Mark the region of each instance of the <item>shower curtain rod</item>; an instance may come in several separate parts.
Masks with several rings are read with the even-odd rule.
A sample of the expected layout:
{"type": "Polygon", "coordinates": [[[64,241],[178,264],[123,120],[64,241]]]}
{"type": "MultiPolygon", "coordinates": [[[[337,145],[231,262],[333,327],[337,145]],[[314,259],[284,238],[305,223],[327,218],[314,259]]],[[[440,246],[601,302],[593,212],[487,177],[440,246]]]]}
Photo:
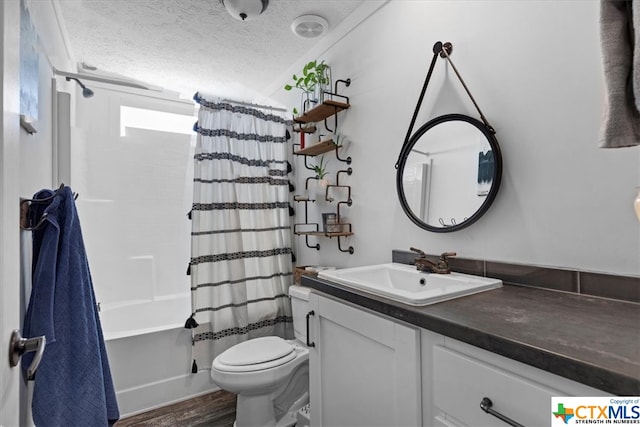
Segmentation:
{"type": "Polygon", "coordinates": [[[229,99],[224,99],[221,101],[231,103],[243,106],[252,107],[261,109],[265,109],[277,111],[282,112],[287,112],[287,109],[283,108],[270,106],[239,101],[237,101],[229,99]]]}
{"type": "Polygon", "coordinates": [[[116,85],[129,87],[146,90],[161,91],[161,89],[123,80],[85,74],[73,73],[69,72],[61,71],[53,67],[53,71],[54,75],[75,78],[84,80],[88,80],[105,83],[116,85]]]}

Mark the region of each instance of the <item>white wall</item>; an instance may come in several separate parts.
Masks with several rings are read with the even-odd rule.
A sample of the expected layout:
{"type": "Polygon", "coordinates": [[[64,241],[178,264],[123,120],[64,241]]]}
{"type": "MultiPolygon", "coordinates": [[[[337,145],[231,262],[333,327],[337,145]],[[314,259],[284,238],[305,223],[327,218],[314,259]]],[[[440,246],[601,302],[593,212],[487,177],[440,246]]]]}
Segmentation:
{"type": "MultiPolygon", "coordinates": [[[[431,253],[456,250],[458,256],[631,275],[640,275],[640,226],[633,212],[634,187],[640,184],[640,148],[605,150],[597,147],[604,92],[598,25],[599,6],[597,1],[390,1],[334,45],[310,53],[310,58],[324,59],[332,66],[333,78],[352,78],[352,85],[343,92],[351,97],[351,109],[340,114],[340,131],[352,140],[347,154],[353,157],[353,175],[347,179],[353,186],[353,207],[344,210],[353,220],[356,235],[348,240],[355,247],[355,255],[339,254],[335,240],[322,239],[320,252],[305,248],[303,238],[296,238],[299,263],[350,266],[389,261],[391,250],[417,246],[431,253]],[[504,168],[502,185],[492,208],[476,223],[460,232],[440,234],[421,230],[404,215],[396,196],[394,166],[431,59],[433,45],[437,40],[453,42],[452,59],[495,130],[503,152],[504,168]]],[[[457,112],[479,117],[451,70],[439,59],[417,124],[441,114],[457,112]]],[[[286,105],[296,105],[291,95],[278,87],[271,97],[286,105]]],[[[302,176],[308,176],[299,159],[294,159],[301,176],[298,187],[303,188],[302,176]]],[[[290,77],[282,76],[282,85],[290,77]]]]}
{"type": "MultiPolygon", "coordinates": [[[[20,192],[23,197],[30,197],[40,189],[54,186],[58,184],[53,182],[52,158],[53,154],[52,139],[52,94],[53,76],[52,67],[63,69],[68,68],[72,65],[67,54],[62,35],[54,18],[55,13],[51,2],[30,1],[25,1],[33,24],[37,29],[39,40],[39,62],[38,118],[34,125],[38,131],[34,134],[29,134],[21,128],[20,139],[20,192]]],[[[62,80],[57,83],[59,90],[67,90],[72,87],[62,80]]]]}

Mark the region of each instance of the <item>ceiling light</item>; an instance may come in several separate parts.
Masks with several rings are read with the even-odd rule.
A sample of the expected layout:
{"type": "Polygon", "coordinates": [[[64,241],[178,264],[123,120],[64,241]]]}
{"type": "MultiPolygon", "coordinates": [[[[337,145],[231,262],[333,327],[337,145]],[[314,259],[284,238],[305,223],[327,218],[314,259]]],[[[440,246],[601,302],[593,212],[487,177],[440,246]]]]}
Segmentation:
{"type": "Polygon", "coordinates": [[[219,0],[223,5],[231,16],[238,20],[245,21],[251,20],[262,14],[267,8],[270,0],[219,0]]]}
{"type": "Polygon", "coordinates": [[[329,26],[327,20],[317,15],[304,15],[295,19],[291,25],[291,29],[293,33],[302,38],[315,38],[320,36],[325,33],[329,26]]]}

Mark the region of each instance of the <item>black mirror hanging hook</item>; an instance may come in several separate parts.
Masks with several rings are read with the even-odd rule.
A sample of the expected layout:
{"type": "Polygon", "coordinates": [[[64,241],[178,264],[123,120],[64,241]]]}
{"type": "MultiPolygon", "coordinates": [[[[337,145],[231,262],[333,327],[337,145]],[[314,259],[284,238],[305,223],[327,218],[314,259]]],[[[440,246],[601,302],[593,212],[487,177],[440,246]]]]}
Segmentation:
{"type": "Polygon", "coordinates": [[[421,92],[408,129],[398,159],[395,164],[395,168],[398,169],[400,161],[403,157],[405,152],[415,124],[426,90],[431,78],[438,56],[443,50],[443,46],[451,51],[452,47],[451,43],[443,43],[439,41],[433,45],[433,56],[421,92]]]}
{"type": "Polygon", "coordinates": [[[454,64],[451,60],[450,55],[452,51],[452,44],[448,42],[443,43],[439,41],[433,45],[433,57],[423,86],[415,109],[397,161],[394,168],[398,169],[401,159],[405,156],[418,113],[422,104],[425,93],[433,72],[437,59],[438,55],[448,61],[479,114],[485,125],[491,133],[495,134],[495,130],[490,124],[482,112],[454,64]]]}
{"type": "Polygon", "coordinates": [[[450,56],[451,50],[446,48],[447,43],[445,43],[445,49],[442,49],[441,56],[447,60],[451,66],[461,83],[475,107],[479,114],[483,122],[487,127],[491,133],[495,134],[495,130],[490,124],[482,112],[467,86],[461,76],[457,69],[451,60],[450,56]]]}

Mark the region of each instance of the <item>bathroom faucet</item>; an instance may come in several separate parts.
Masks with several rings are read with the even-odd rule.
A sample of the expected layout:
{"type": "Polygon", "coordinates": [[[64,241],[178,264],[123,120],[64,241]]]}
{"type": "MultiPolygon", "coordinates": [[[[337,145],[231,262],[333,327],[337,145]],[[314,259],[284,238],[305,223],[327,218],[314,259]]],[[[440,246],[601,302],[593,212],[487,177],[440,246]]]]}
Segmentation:
{"type": "Polygon", "coordinates": [[[445,252],[441,254],[440,258],[437,263],[432,262],[426,258],[427,256],[425,252],[419,249],[410,246],[410,250],[421,255],[414,260],[417,269],[424,272],[428,272],[440,274],[448,274],[451,272],[450,268],[448,264],[448,257],[455,257],[457,253],[453,252],[445,252]]]}

